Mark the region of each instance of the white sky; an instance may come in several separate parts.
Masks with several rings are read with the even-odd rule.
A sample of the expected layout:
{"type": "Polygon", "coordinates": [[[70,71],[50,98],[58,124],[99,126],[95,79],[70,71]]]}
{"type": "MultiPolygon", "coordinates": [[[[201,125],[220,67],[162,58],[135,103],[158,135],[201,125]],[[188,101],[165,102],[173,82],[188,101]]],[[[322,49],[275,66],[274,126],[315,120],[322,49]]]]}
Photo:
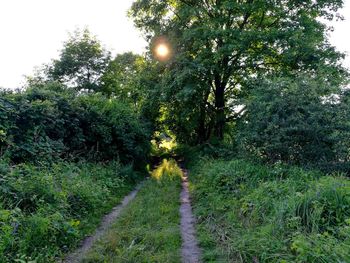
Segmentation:
{"type": "Polygon", "coordinates": [[[127,11],[131,6],[133,0],[0,0],[0,87],[13,88],[18,87],[24,80],[23,75],[29,75],[33,72],[33,68],[49,62],[58,56],[58,52],[62,47],[63,43],[68,37],[68,32],[72,32],[78,27],[82,28],[87,26],[93,34],[97,35],[98,39],[105,45],[107,49],[112,50],[114,54],[128,51],[132,51],[136,53],[142,53],[146,44],[141,35],[133,26],[132,22],[127,16],[127,11]]]}
{"type": "MultiPolygon", "coordinates": [[[[63,42],[67,39],[67,32],[72,32],[77,27],[83,28],[87,26],[93,34],[96,34],[103,44],[115,54],[130,51],[137,53],[142,53],[146,44],[141,35],[133,26],[132,21],[128,19],[126,13],[134,0],[0,0],[0,87],[11,88],[19,87],[24,80],[23,76],[32,74],[34,67],[49,62],[52,58],[56,58],[63,42]]],[[[335,30],[331,36],[331,43],[336,46],[339,50],[350,54],[350,0],[345,0],[345,7],[341,12],[347,21],[333,23],[335,30]]],[[[350,67],[350,56],[346,60],[345,65],[350,67]]]]}

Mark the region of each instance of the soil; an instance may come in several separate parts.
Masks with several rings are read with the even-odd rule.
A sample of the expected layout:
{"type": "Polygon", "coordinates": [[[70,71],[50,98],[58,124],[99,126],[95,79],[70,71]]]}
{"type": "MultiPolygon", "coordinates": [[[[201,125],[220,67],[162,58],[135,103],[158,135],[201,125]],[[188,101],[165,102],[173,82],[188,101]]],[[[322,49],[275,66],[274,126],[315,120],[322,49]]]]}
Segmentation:
{"type": "Polygon", "coordinates": [[[188,180],[188,175],[186,170],[183,170],[184,174],[182,184],[182,191],[180,196],[181,202],[180,210],[181,220],[181,224],[182,246],[181,250],[182,260],[183,263],[201,263],[201,252],[198,246],[197,240],[195,236],[195,219],[193,215],[192,210],[189,190],[188,185],[189,185],[188,180]]]}

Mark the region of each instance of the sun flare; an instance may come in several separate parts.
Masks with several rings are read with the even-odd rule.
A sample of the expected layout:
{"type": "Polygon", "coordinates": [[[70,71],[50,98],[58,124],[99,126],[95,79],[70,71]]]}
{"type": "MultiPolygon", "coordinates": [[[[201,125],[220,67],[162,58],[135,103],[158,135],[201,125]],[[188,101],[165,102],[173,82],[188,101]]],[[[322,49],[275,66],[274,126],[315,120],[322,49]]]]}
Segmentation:
{"type": "Polygon", "coordinates": [[[161,58],[165,58],[169,55],[170,51],[168,46],[165,44],[159,44],[156,48],[156,52],[157,56],[159,56],[161,58]]]}

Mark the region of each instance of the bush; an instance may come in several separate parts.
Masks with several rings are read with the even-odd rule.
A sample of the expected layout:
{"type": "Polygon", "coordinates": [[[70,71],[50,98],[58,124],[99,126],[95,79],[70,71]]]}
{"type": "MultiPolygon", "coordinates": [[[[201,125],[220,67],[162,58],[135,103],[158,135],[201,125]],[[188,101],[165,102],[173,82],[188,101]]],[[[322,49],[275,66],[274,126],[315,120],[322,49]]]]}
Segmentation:
{"type": "Polygon", "coordinates": [[[128,105],[113,99],[108,99],[101,95],[95,94],[78,94],[58,84],[50,83],[33,86],[22,92],[10,92],[2,91],[0,98],[0,153],[3,158],[7,158],[16,163],[29,161],[38,164],[46,162],[56,162],[58,158],[65,158],[76,159],[83,158],[97,161],[120,160],[124,163],[133,162],[139,164],[146,160],[149,150],[150,132],[140,120],[139,116],[128,105]]]}
{"type": "Polygon", "coordinates": [[[349,159],[349,142],[350,126],[345,117],[349,115],[349,110],[346,93],[322,80],[300,75],[293,79],[277,77],[269,80],[260,80],[252,84],[252,92],[246,103],[246,113],[239,127],[239,137],[240,145],[247,151],[271,163],[282,161],[292,164],[311,165],[321,165],[326,169],[343,167],[347,170],[349,159]]]}
{"type": "Polygon", "coordinates": [[[82,115],[82,123],[86,146],[93,156],[103,160],[118,159],[126,163],[131,162],[139,163],[146,160],[150,147],[150,134],[145,125],[141,122],[136,113],[132,111],[128,105],[119,102],[113,99],[106,100],[103,96],[97,95],[92,95],[88,96],[82,96],[77,99],[83,110],[82,115]]]}

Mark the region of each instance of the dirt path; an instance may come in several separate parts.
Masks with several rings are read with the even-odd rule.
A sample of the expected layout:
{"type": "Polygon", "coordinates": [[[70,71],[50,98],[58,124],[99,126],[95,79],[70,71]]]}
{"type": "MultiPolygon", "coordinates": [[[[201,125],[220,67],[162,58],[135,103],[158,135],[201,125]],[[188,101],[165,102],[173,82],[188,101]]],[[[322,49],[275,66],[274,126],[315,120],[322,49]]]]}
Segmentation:
{"type": "Polygon", "coordinates": [[[94,243],[103,236],[104,236],[111,225],[119,216],[122,211],[129,203],[129,202],[133,200],[143,184],[141,182],[132,192],[125,196],[122,202],[117,206],[113,208],[111,212],[104,217],[100,225],[97,229],[93,235],[86,238],[81,242],[81,246],[76,250],[70,254],[63,260],[58,261],[64,263],[76,263],[81,262],[91,248],[94,243]]]}
{"type": "Polygon", "coordinates": [[[198,243],[195,236],[195,220],[193,215],[192,210],[188,185],[188,175],[186,170],[183,170],[184,176],[182,183],[181,202],[180,210],[181,220],[181,233],[183,242],[181,251],[182,259],[182,263],[197,263],[201,262],[200,257],[201,259],[201,252],[198,246],[198,243]]]}

